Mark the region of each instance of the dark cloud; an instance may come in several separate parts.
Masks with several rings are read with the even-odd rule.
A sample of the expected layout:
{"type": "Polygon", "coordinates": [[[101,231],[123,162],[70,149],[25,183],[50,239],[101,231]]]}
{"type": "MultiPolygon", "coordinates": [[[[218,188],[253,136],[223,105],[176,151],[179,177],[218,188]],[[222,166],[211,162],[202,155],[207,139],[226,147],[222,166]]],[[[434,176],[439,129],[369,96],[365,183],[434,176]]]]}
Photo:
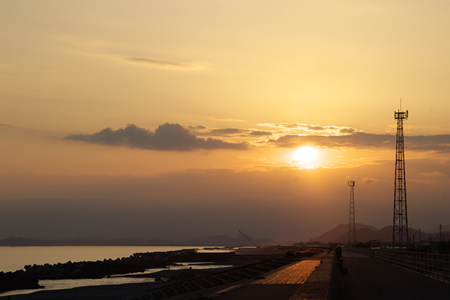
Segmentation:
{"type": "Polygon", "coordinates": [[[136,125],[130,124],[126,128],[115,130],[108,128],[102,130],[96,133],[89,135],[73,135],[66,137],[67,139],[84,141],[92,143],[127,147],[144,149],[159,150],[189,151],[199,149],[245,149],[249,146],[243,143],[238,144],[225,142],[217,139],[210,138],[206,139],[197,137],[179,124],[171,124],[167,123],[159,126],[155,131],[148,130],[144,128],[137,127],[136,125]]]}
{"type": "Polygon", "coordinates": [[[249,134],[252,136],[268,136],[273,134],[272,132],[264,131],[253,131],[249,134]]]}
{"type": "MultiPolygon", "coordinates": [[[[310,143],[322,146],[334,148],[344,147],[361,148],[395,148],[395,142],[396,138],[394,135],[382,134],[371,134],[360,132],[354,132],[353,134],[341,136],[314,136],[286,135],[276,140],[272,140],[272,142],[281,147],[296,147],[301,144],[310,143]]],[[[405,136],[405,146],[407,150],[429,151],[450,152],[450,135],[436,135],[434,136],[405,136]]]]}
{"type": "Polygon", "coordinates": [[[353,128],[344,128],[339,131],[339,132],[343,134],[351,134],[356,132],[357,131],[353,128]]]}
{"type": "Polygon", "coordinates": [[[321,126],[317,125],[308,125],[305,127],[309,130],[314,131],[322,131],[328,129],[328,127],[321,126]]]}
{"type": "Polygon", "coordinates": [[[231,135],[238,134],[242,133],[242,130],[235,128],[226,128],[222,129],[215,129],[211,130],[208,134],[210,135],[219,136],[227,136],[231,135]]]}
{"type": "Polygon", "coordinates": [[[446,134],[446,135],[421,136],[405,137],[405,143],[406,143],[405,147],[409,147],[410,149],[419,150],[432,150],[442,152],[450,152],[450,135],[446,134]]]}
{"type": "Polygon", "coordinates": [[[203,130],[207,129],[207,127],[202,125],[197,125],[199,126],[188,126],[189,129],[198,130],[203,130]]]}

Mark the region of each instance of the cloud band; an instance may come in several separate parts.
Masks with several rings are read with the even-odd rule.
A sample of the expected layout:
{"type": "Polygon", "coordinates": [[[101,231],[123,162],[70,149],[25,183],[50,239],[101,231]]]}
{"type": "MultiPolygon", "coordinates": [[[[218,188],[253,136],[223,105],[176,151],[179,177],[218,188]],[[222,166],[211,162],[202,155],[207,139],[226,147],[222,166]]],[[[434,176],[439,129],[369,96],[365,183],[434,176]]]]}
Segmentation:
{"type": "Polygon", "coordinates": [[[67,139],[114,146],[126,146],[131,148],[135,148],[164,151],[190,151],[198,149],[204,149],[208,150],[219,149],[233,149],[240,150],[248,148],[247,143],[229,143],[221,140],[210,138],[199,138],[180,125],[166,123],[161,125],[154,131],[139,127],[133,124],[127,125],[127,127],[116,130],[110,128],[106,128],[96,133],[88,135],[71,135],[66,137],[67,139]]]}

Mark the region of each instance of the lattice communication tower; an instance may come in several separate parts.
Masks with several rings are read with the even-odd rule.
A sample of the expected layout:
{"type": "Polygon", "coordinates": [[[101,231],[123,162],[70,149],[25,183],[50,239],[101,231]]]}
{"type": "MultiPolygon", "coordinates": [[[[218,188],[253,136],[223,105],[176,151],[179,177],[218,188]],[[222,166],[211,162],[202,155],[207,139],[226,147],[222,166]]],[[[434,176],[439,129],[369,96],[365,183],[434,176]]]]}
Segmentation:
{"type": "Polygon", "coordinates": [[[394,204],[393,227],[393,245],[408,245],[409,241],[408,230],[407,204],[406,189],[405,157],[404,148],[403,120],[408,119],[408,111],[394,111],[394,116],[397,121],[396,148],[395,174],[394,195],[394,204]]]}
{"type": "Polygon", "coordinates": [[[349,218],[349,222],[348,243],[350,244],[356,244],[356,237],[355,216],[354,195],[354,191],[355,181],[349,181],[348,184],[350,188],[350,197],[349,218]]]}

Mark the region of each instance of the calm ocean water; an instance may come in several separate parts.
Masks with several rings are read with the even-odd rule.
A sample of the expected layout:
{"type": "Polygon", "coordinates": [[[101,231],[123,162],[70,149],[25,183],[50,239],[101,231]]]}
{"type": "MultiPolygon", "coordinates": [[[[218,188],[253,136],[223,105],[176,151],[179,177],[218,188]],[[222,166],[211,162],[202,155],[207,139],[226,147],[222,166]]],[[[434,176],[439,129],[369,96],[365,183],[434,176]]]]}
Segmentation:
{"type": "Polygon", "coordinates": [[[74,262],[85,261],[94,261],[108,259],[114,259],[131,256],[133,253],[144,252],[161,252],[185,249],[202,248],[194,246],[52,246],[50,247],[40,246],[38,247],[0,247],[0,271],[6,272],[24,269],[24,265],[31,265],[35,264],[40,265],[47,263],[51,264],[64,263],[70,261],[74,262]]]}
{"type": "MultiPolygon", "coordinates": [[[[202,247],[192,246],[60,246],[52,246],[50,247],[0,247],[0,271],[5,272],[23,269],[25,265],[42,264],[48,263],[50,264],[65,263],[69,261],[75,262],[82,261],[94,261],[108,259],[115,259],[129,256],[135,253],[142,252],[161,252],[195,248],[202,249],[202,247]]],[[[129,278],[117,276],[111,276],[111,278],[93,279],[59,280],[40,280],[38,284],[45,286],[45,290],[65,289],[84,286],[88,286],[112,284],[140,283],[147,282],[154,282],[153,278],[129,278]]],[[[222,266],[201,265],[191,266],[188,264],[184,264],[176,267],[171,267],[171,269],[196,268],[207,268],[224,267],[222,266]]],[[[24,294],[42,290],[19,290],[1,293],[0,296],[24,294]]],[[[163,269],[148,269],[145,273],[157,272],[163,269]]]]}

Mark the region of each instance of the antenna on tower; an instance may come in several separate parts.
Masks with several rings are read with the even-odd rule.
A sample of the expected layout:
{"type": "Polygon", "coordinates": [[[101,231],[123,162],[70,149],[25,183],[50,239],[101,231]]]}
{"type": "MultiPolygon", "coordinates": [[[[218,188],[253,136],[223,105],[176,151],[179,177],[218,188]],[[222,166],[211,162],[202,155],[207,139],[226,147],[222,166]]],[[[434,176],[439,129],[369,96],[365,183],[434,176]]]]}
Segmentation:
{"type": "Polygon", "coordinates": [[[401,111],[402,107],[402,99],[400,96],[400,110],[398,111],[401,111]]]}

